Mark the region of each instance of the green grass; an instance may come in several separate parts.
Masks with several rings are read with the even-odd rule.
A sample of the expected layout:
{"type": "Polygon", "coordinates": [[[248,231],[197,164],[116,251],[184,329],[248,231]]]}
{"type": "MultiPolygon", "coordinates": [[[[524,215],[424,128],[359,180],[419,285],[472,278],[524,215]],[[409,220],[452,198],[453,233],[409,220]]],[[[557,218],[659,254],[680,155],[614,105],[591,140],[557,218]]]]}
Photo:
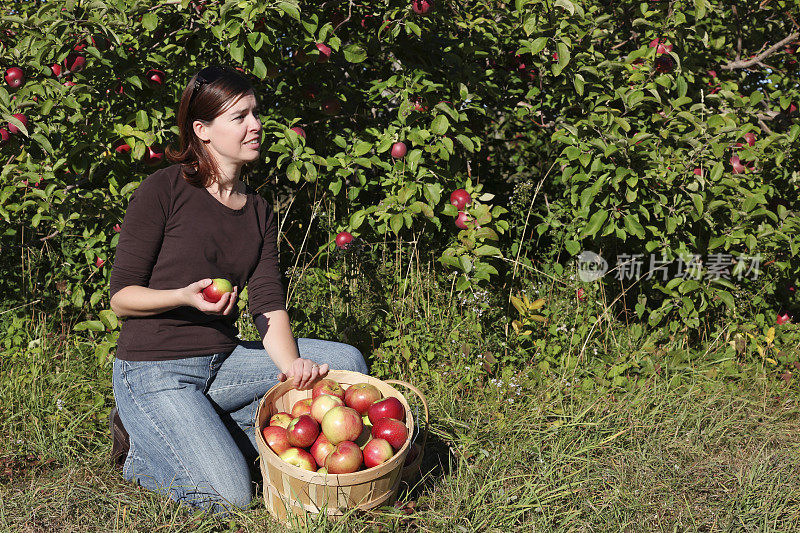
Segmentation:
{"type": "MultiPolygon", "coordinates": [[[[481,378],[468,380],[456,364],[447,371],[436,369],[416,384],[423,389],[432,407],[431,435],[424,463],[425,476],[415,487],[402,486],[398,508],[355,513],[337,524],[311,519],[295,529],[332,531],[532,531],[788,531],[800,529],[800,422],[796,388],[760,374],[757,367],[745,367],[739,379],[710,379],[705,372],[686,370],[680,387],[670,386],[670,380],[656,376],[631,392],[597,396],[570,385],[567,381],[547,382],[524,370],[505,382],[481,378]]],[[[260,498],[251,508],[223,521],[193,512],[124,482],[108,463],[110,444],[105,418],[111,405],[110,367],[98,368],[91,344],[72,338],[55,339],[42,324],[30,336],[44,340],[27,350],[3,354],[0,388],[0,531],[283,531],[268,515],[260,498]]]]}

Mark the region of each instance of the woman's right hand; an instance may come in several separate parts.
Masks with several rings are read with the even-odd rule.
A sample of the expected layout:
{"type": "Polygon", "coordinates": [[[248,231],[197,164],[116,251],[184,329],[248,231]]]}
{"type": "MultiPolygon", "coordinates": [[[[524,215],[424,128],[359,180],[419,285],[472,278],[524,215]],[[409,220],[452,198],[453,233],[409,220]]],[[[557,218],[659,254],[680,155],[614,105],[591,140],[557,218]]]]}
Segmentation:
{"type": "Polygon", "coordinates": [[[182,289],[187,304],[207,314],[216,315],[229,315],[233,310],[238,292],[238,288],[235,285],[232,292],[223,294],[220,300],[215,303],[211,303],[204,298],[202,291],[212,283],[212,279],[208,278],[193,283],[182,289]]]}

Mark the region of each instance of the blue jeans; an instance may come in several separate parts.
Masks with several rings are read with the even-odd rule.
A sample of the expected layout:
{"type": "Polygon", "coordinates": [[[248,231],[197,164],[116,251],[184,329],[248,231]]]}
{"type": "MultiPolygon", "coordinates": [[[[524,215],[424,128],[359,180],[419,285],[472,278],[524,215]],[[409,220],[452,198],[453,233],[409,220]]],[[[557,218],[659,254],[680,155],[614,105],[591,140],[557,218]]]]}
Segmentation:
{"type": "MultiPolygon", "coordinates": [[[[232,507],[245,508],[253,499],[253,485],[250,472],[258,457],[253,426],[258,404],[265,393],[276,384],[279,371],[259,341],[242,341],[232,352],[164,361],[128,361],[115,359],[113,366],[113,392],[121,420],[130,437],[130,449],[123,467],[123,477],[144,487],[195,507],[224,512],[232,507]]],[[[349,344],[298,337],[297,343],[300,356],[322,364],[327,362],[331,369],[356,371],[367,374],[368,370],[361,352],[349,344]]]]}

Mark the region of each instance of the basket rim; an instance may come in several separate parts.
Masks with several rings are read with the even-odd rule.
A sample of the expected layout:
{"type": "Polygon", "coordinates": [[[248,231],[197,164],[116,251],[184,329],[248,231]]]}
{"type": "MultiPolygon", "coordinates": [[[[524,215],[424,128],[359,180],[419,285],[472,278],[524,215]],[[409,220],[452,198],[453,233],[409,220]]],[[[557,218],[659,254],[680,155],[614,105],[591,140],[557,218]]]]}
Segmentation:
{"type": "Polygon", "coordinates": [[[295,387],[288,381],[276,384],[262,397],[257,408],[254,421],[254,431],[259,450],[259,456],[262,461],[273,462],[283,470],[287,467],[291,469],[287,473],[302,481],[318,485],[330,485],[347,486],[383,476],[400,466],[402,470],[406,457],[411,445],[414,431],[414,420],[411,407],[403,393],[391,385],[375,377],[357,372],[344,370],[330,370],[325,377],[351,384],[362,382],[380,383],[380,388],[387,388],[392,390],[404,406],[406,413],[406,426],[409,430],[407,439],[401,448],[387,461],[374,467],[345,474],[321,474],[315,471],[305,470],[285,462],[267,445],[263,438],[258,420],[267,399],[276,395],[282,396],[295,387]]]}

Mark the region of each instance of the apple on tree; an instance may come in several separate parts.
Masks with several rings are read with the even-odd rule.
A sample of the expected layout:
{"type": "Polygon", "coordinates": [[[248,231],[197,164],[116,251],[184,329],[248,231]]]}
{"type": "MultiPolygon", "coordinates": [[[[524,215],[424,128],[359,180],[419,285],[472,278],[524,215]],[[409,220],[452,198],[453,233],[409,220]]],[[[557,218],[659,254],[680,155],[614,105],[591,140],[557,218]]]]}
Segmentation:
{"type": "Polygon", "coordinates": [[[154,87],[162,85],[166,77],[164,71],[157,69],[151,69],[146,72],[145,77],[150,84],[154,87]]]}
{"type": "Polygon", "coordinates": [[[452,205],[456,207],[456,209],[460,211],[471,204],[471,198],[469,194],[466,190],[462,189],[457,189],[452,192],[449,200],[452,205]]]}
{"type": "Polygon", "coordinates": [[[468,223],[473,223],[474,219],[464,211],[459,211],[454,223],[458,228],[463,229],[468,229],[468,223]]]}
{"type": "Polygon", "coordinates": [[[146,165],[150,166],[154,166],[159,164],[162,160],[164,156],[163,150],[159,147],[155,146],[148,146],[144,154],[143,159],[146,165]]]}
{"type": "Polygon", "coordinates": [[[228,280],[221,278],[214,278],[211,284],[204,288],[202,292],[202,295],[205,300],[212,303],[217,303],[225,293],[233,292],[233,285],[228,280]]]}
{"type": "Polygon", "coordinates": [[[24,73],[22,69],[18,67],[12,67],[7,70],[4,78],[6,82],[11,88],[15,89],[20,87],[24,83],[25,79],[24,73]]]}
{"type": "Polygon", "coordinates": [[[784,311],[784,312],[779,313],[777,317],[776,322],[778,325],[782,325],[787,323],[791,321],[792,317],[789,313],[784,311]]]}
{"type": "Polygon", "coordinates": [[[426,15],[432,10],[433,6],[433,0],[412,0],[411,6],[414,13],[420,15],[426,15]]]}
{"type": "Polygon", "coordinates": [[[6,144],[10,138],[10,135],[9,131],[5,128],[0,128],[0,147],[6,144]]]}
{"type": "Polygon", "coordinates": [[[290,129],[299,136],[305,139],[306,137],[306,133],[305,131],[302,127],[297,126],[290,128],[290,129]]]}
{"type": "Polygon", "coordinates": [[[391,150],[391,156],[396,159],[404,158],[407,152],[407,148],[404,142],[397,142],[392,145],[391,150]]]}
{"type": "Polygon", "coordinates": [[[338,233],[335,239],[336,246],[340,249],[347,249],[350,243],[352,242],[353,238],[352,234],[346,231],[341,231],[343,232],[338,233]]]}
{"type": "Polygon", "coordinates": [[[324,43],[316,43],[316,47],[319,52],[317,59],[317,63],[324,63],[328,61],[331,55],[331,48],[324,43]]]}

